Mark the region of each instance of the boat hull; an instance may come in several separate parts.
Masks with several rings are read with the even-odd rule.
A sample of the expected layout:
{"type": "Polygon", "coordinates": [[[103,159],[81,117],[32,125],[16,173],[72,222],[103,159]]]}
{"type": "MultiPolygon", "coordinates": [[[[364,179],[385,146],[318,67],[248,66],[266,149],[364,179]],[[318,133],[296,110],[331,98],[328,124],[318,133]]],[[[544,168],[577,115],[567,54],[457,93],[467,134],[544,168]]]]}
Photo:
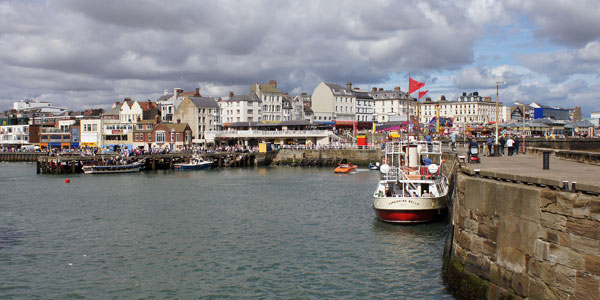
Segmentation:
{"type": "Polygon", "coordinates": [[[430,222],[435,221],[441,219],[446,216],[447,212],[447,208],[446,207],[442,208],[423,210],[392,210],[374,209],[378,219],[384,222],[393,223],[419,223],[430,222]]]}
{"type": "Polygon", "coordinates": [[[133,164],[131,165],[126,165],[104,166],[87,166],[83,167],[83,172],[86,174],[106,174],[129,173],[135,173],[140,172],[141,168],[141,164],[133,164]]]}
{"type": "Polygon", "coordinates": [[[212,163],[203,163],[201,164],[176,164],[174,165],[174,169],[179,170],[195,170],[208,169],[212,167],[212,163]]]}

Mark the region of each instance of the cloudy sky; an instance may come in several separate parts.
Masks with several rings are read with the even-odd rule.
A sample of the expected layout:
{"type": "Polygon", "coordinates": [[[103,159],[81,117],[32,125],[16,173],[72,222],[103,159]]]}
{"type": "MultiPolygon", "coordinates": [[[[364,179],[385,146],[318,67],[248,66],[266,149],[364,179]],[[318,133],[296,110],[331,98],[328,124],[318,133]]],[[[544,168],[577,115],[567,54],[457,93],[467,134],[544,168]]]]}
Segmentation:
{"type": "Polygon", "coordinates": [[[507,81],[500,88],[500,101],[511,105],[514,101],[535,102],[566,107],[581,106],[586,117],[592,111],[600,111],[600,7],[597,0],[471,0],[393,1],[385,0],[327,1],[307,0],[289,1],[247,0],[194,1],[132,0],[48,0],[0,1],[0,110],[10,108],[13,102],[25,98],[45,100],[70,109],[104,107],[125,97],[141,100],[158,98],[164,89],[182,88],[189,91],[199,86],[205,96],[225,97],[231,89],[237,93],[247,93],[249,84],[276,79],[280,89],[291,94],[310,92],[322,81],[344,84],[348,81],[363,89],[400,86],[406,90],[409,76],[424,83],[434,101],[442,95],[452,99],[463,92],[479,91],[480,95],[495,97],[496,82],[507,81]]]}

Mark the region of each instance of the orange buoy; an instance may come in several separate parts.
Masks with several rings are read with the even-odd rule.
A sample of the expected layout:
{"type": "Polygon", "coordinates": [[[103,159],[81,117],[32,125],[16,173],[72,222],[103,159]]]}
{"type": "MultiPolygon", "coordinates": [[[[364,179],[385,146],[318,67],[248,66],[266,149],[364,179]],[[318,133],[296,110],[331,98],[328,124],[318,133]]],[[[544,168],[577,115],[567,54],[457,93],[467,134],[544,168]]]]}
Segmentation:
{"type": "Polygon", "coordinates": [[[65,179],[65,183],[70,183],[70,179],[65,179]]]}

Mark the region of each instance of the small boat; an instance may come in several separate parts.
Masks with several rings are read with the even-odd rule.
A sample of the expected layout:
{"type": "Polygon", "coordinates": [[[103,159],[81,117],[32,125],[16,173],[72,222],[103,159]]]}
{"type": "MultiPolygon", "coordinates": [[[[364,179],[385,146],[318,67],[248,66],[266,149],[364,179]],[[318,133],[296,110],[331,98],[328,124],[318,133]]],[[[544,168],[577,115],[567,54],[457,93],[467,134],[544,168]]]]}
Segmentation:
{"type": "Polygon", "coordinates": [[[344,163],[337,166],[334,171],[336,173],[348,173],[357,168],[357,165],[353,165],[349,163],[344,163]]]}
{"type": "Polygon", "coordinates": [[[447,211],[448,192],[449,190],[447,177],[441,171],[442,162],[441,142],[414,141],[410,142],[406,141],[391,141],[386,144],[384,164],[380,165],[380,171],[383,175],[373,195],[374,199],[373,208],[378,219],[384,222],[393,223],[417,223],[437,220],[446,215],[447,211]],[[431,164],[432,159],[436,162],[431,164]]]}
{"type": "Polygon", "coordinates": [[[368,167],[369,167],[370,170],[379,170],[380,166],[380,163],[378,162],[372,162],[374,161],[370,162],[368,167]]]}
{"type": "Polygon", "coordinates": [[[212,161],[206,161],[204,160],[200,157],[193,157],[190,161],[189,163],[180,163],[174,164],[174,169],[179,170],[192,170],[207,169],[212,167],[213,163],[212,161]]]}
{"type": "Polygon", "coordinates": [[[83,166],[82,169],[85,174],[103,174],[124,173],[131,173],[138,172],[142,169],[142,164],[138,162],[134,162],[134,163],[118,165],[93,165],[83,166]]]}

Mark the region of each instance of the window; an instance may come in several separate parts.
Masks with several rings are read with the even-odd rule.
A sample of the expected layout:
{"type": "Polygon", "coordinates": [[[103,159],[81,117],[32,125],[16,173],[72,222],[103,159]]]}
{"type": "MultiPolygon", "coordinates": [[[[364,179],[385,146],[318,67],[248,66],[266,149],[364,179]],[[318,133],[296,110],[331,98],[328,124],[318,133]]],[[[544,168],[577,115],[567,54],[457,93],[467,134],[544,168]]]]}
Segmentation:
{"type": "Polygon", "coordinates": [[[157,131],[156,134],[156,142],[160,143],[164,143],[165,141],[165,131],[157,131]]]}

